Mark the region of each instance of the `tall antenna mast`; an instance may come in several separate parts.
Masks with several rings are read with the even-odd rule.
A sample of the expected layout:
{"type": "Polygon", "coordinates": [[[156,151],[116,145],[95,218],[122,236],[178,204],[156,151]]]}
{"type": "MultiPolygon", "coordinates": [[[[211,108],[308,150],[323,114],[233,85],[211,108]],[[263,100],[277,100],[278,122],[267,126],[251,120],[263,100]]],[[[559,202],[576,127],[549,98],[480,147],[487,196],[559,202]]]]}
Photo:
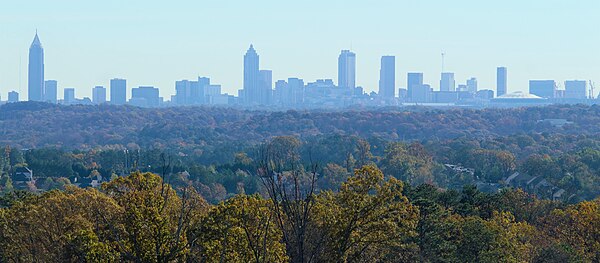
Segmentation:
{"type": "Polygon", "coordinates": [[[445,56],[446,54],[443,50],[441,54],[442,60],[442,73],[444,73],[445,60],[445,56]]]}
{"type": "Polygon", "coordinates": [[[22,96],[23,96],[22,91],[22,57],[20,54],[19,61],[19,95],[22,96]]]}

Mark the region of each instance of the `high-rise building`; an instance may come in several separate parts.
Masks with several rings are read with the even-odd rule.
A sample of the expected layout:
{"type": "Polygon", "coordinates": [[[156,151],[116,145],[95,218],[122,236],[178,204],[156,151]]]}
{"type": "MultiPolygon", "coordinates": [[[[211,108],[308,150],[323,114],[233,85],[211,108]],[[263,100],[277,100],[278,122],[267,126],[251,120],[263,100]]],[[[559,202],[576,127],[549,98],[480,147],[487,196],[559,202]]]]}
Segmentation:
{"type": "Polygon", "coordinates": [[[36,31],[36,34],[32,43],[29,50],[28,78],[28,101],[44,101],[44,96],[43,94],[44,90],[44,53],[42,45],[36,31]]]}
{"type": "Polygon", "coordinates": [[[440,86],[440,91],[456,91],[456,85],[455,80],[454,73],[447,72],[443,72],[441,75],[440,86]]]}
{"type": "Polygon", "coordinates": [[[106,88],[105,88],[102,86],[97,86],[92,89],[92,102],[95,104],[101,104],[106,103],[106,88]]]}
{"type": "Polygon", "coordinates": [[[136,106],[145,107],[156,107],[160,106],[161,99],[159,95],[159,89],[154,87],[148,86],[140,86],[140,87],[132,89],[131,104],[136,106]]]}
{"type": "Polygon", "coordinates": [[[57,92],[58,88],[56,80],[46,80],[44,83],[44,101],[47,102],[56,104],[57,102],[57,92]]]}
{"type": "Polygon", "coordinates": [[[348,50],[342,50],[339,56],[338,61],[338,86],[342,88],[349,88],[354,89],[356,86],[356,54],[348,50]]]}
{"type": "Polygon", "coordinates": [[[414,90],[415,86],[422,86],[423,84],[423,73],[408,73],[407,82],[407,93],[408,98],[413,98],[414,90]]]}
{"type": "Polygon", "coordinates": [[[386,98],[395,98],[395,56],[383,56],[381,59],[381,63],[379,85],[379,96],[386,98]]]}
{"type": "Polygon", "coordinates": [[[497,90],[496,94],[498,97],[507,94],[507,68],[505,67],[498,67],[497,70],[497,90]]]}
{"type": "Polygon", "coordinates": [[[15,91],[12,91],[8,93],[8,102],[11,103],[19,102],[19,93],[15,91]]]}
{"type": "Polygon", "coordinates": [[[478,83],[477,79],[473,77],[468,80],[466,85],[467,87],[467,91],[471,93],[476,93],[478,90],[478,83]]]}
{"type": "Polygon", "coordinates": [[[575,80],[571,80],[569,81],[565,81],[565,92],[564,97],[570,99],[586,99],[587,97],[587,81],[575,80]]]}
{"type": "Polygon", "coordinates": [[[427,85],[423,84],[425,85],[417,85],[413,86],[413,94],[412,101],[418,103],[424,103],[431,102],[432,98],[432,90],[430,86],[431,85],[427,85]]]}
{"type": "Polygon", "coordinates": [[[66,105],[68,105],[72,104],[76,102],[75,95],[75,89],[73,88],[65,88],[64,91],[63,99],[63,103],[66,105]]]}
{"type": "Polygon", "coordinates": [[[260,100],[260,104],[265,105],[271,104],[273,93],[273,88],[272,71],[270,70],[260,70],[259,73],[260,100]]]}
{"type": "Polygon", "coordinates": [[[116,78],[110,80],[110,103],[114,105],[122,105],[126,104],[127,100],[126,99],[127,94],[126,81],[125,79],[120,79],[116,78]]]}
{"type": "Polygon", "coordinates": [[[529,83],[529,93],[544,98],[555,98],[556,96],[556,82],[553,80],[530,80],[529,83]]]}
{"type": "Polygon", "coordinates": [[[250,45],[250,47],[246,53],[244,57],[244,71],[243,94],[245,103],[250,105],[255,104],[260,104],[260,79],[259,60],[259,56],[253,46],[254,45],[250,45]]]}

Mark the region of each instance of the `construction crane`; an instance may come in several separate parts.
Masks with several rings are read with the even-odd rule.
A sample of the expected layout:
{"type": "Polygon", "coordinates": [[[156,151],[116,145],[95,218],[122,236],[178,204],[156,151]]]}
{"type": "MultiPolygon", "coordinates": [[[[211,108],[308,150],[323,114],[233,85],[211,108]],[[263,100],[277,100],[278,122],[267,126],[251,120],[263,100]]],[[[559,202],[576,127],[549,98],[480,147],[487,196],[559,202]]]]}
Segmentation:
{"type": "MultiPolygon", "coordinates": [[[[594,99],[594,93],[595,89],[594,84],[592,81],[593,80],[589,80],[590,89],[589,92],[590,90],[589,97],[590,99],[594,99]]],[[[600,99],[600,96],[599,97],[600,99]]]]}

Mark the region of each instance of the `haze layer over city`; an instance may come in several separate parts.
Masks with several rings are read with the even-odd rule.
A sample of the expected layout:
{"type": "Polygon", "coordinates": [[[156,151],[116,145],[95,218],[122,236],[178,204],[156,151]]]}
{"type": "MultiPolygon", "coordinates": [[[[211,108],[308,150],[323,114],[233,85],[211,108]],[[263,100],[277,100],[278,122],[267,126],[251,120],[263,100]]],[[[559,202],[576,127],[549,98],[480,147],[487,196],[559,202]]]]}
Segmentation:
{"type": "MultiPolygon", "coordinates": [[[[57,81],[57,98],[63,98],[65,88],[74,89],[76,98],[93,97],[92,91],[95,86],[105,87],[110,101],[110,79],[117,78],[127,79],[127,99],[131,98],[131,89],[141,86],[157,87],[166,103],[176,94],[176,81],[206,77],[221,87],[221,92],[238,97],[244,88],[244,68],[243,57],[251,43],[260,57],[259,69],[271,70],[268,87],[275,89],[277,80],[301,79],[304,85],[330,79],[332,85],[340,87],[339,59],[342,49],[355,53],[353,83],[350,88],[362,87],[364,93],[380,92],[382,56],[395,56],[390,70],[393,74],[393,96],[405,102],[401,89],[409,90],[408,73],[422,73],[422,84],[429,84],[432,91],[443,91],[441,71],[453,73],[450,91],[458,90],[474,77],[478,90],[493,90],[498,97],[497,67],[507,67],[507,93],[519,91],[532,93],[530,80],[554,80],[554,90],[565,90],[569,80],[585,81],[586,98],[596,97],[597,91],[591,95],[593,81],[600,70],[596,62],[600,59],[596,46],[600,39],[593,26],[598,18],[591,12],[600,5],[595,1],[582,1],[567,4],[559,1],[509,1],[487,4],[474,1],[432,2],[383,1],[375,4],[333,1],[318,4],[310,2],[292,4],[273,1],[228,4],[220,2],[199,3],[182,1],[171,3],[147,3],[110,1],[100,4],[67,1],[51,4],[41,1],[30,1],[44,11],[31,10],[20,4],[9,5],[1,11],[3,44],[0,50],[3,58],[0,64],[0,93],[5,101],[10,90],[18,92],[21,100],[28,100],[28,50],[36,30],[44,49],[44,79],[57,81]]],[[[454,96],[431,94],[427,100],[411,102],[454,102],[454,96]]]]}

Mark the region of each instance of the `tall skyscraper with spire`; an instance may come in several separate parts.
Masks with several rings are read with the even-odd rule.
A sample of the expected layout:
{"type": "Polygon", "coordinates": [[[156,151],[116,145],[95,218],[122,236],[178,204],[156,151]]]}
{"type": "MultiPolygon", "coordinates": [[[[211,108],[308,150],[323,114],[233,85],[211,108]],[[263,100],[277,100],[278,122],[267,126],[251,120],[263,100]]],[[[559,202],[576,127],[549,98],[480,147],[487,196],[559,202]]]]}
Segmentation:
{"type": "Polygon", "coordinates": [[[343,50],[339,56],[338,61],[338,86],[344,88],[350,88],[354,89],[356,87],[355,83],[356,77],[356,54],[348,50],[343,50]]]}
{"type": "Polygon", "coordinates": [[[44,55],[43,48],[36,30],[36,34],[32,43],[29,50],[28,78],[28,101],[44,101],[44,55]]]}
{"type": "Polygon", "coordinates": [[[244,100],[246,104],[259,104],[261,95],[260,88],[260,79],[259,60],[259,56],[253,46],[254,45],[250,45],[250,47],[246,53],[244,57],[244,73],[243,92],[244,100]]]}

